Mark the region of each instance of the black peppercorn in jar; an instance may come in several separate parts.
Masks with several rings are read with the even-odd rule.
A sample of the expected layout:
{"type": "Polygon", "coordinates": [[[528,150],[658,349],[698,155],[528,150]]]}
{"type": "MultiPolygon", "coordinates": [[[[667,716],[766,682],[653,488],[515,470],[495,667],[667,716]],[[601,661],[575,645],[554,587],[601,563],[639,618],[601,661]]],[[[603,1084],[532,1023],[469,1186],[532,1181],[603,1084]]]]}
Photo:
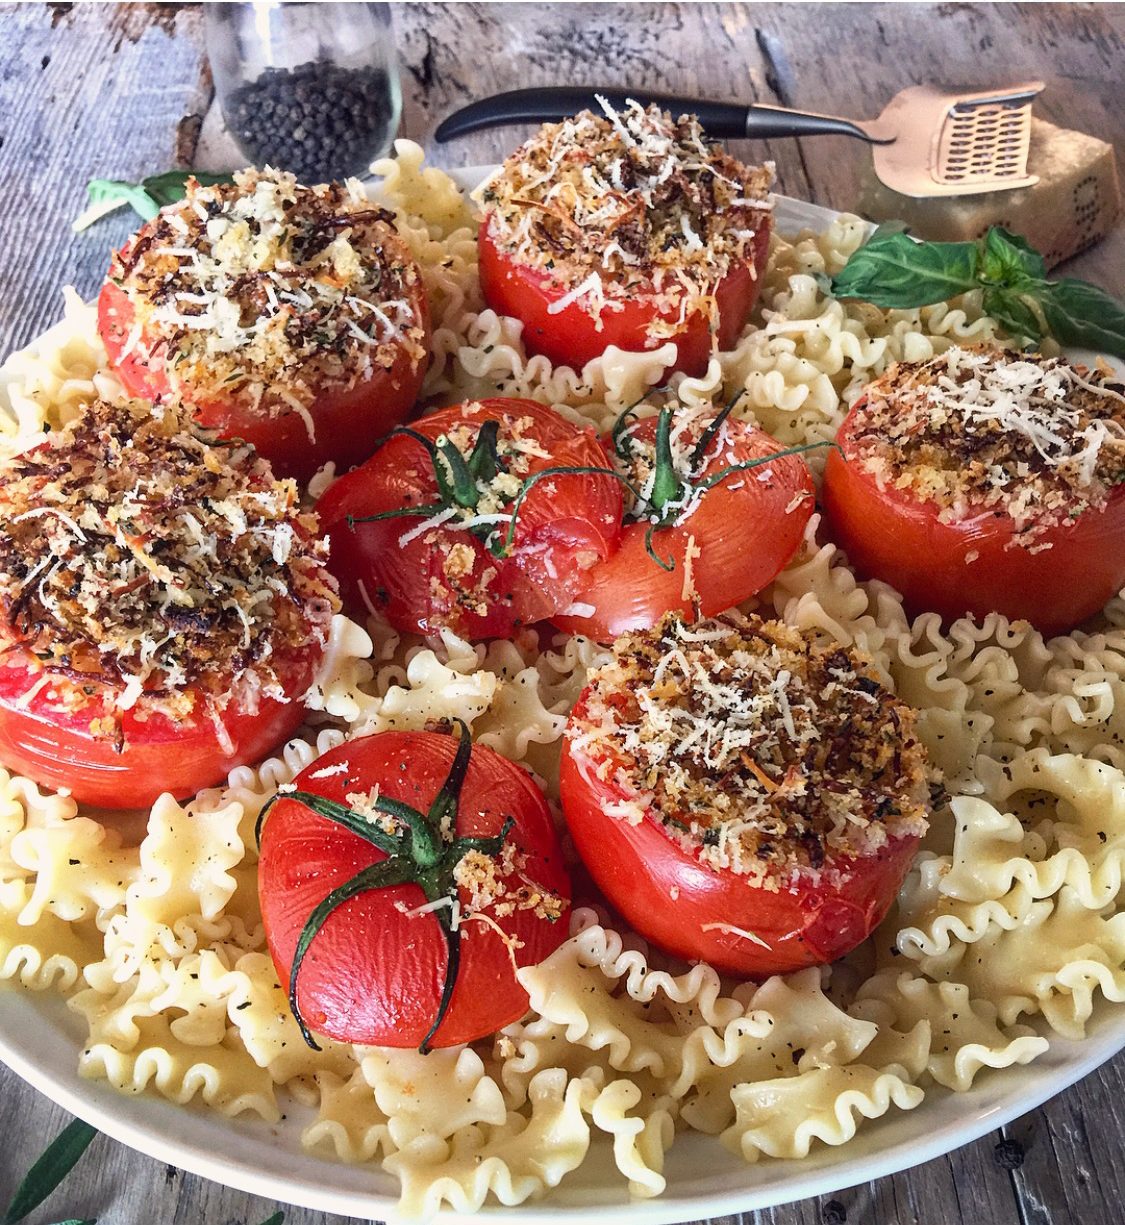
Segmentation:
{"type": "Polygon", "coordinates": [[[364,173],[372,161],[388,151],[398,127],[401,102],[389,6],[382,4],[280,3],[276,0],[257,0],[253,3],[205,5],[207,48],[226,125],[245,157],[258,166],[269,165],[292,172],[303,182],[315,183],[364,173]]]}

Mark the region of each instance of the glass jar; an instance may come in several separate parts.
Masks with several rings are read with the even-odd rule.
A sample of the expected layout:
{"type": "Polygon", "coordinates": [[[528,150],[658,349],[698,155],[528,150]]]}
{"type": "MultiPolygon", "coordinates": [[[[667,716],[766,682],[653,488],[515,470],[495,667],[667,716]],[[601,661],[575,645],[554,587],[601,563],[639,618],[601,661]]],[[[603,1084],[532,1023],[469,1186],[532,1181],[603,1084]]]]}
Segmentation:
{"type": "Polygon", "coordinates": [[[389,152],[401,115],[401,95],[389,5],[373,3],[283,3],[278,0],[258,0],[252,3],[209,3],[204,6],[207,49],[218,97],[229,132],[249,162],[289,170],[302,182],[313,183],[365,173],[373,160],[389,152]]]}

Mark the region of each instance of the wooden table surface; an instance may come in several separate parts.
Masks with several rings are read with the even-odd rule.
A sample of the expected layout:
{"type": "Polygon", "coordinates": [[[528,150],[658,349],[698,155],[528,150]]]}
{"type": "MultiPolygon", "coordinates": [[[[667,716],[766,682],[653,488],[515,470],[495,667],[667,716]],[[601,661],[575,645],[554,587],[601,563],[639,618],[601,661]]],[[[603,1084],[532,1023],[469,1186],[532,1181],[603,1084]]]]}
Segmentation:
{"type": "MultiPolygon", "coordinates": [[[[870,116],[893,94],[913,82],[979,86],[1040,77],[1048,83],[1036,111],[1049,120],[1117,142],[1121,162],[1125,132],[1125,9],[1114,5],[832,4],[642,4],[395,5],[404,95],[402,134],[426,144],[437,121],[464,101],[506,88],[563,82],[623,84],[870,116]]],[[[68,225],[82,207],[84,183],[91,177],[137,178],[191,160],[211,91],[202,46],[200,10],[189,5],[13,4],[0,9],[0,355],[27,342],[61,314],[60,287],[68,282],[90,297],[103,275],[110,246],[123,240],[132,224],[122,216],[75,236],[68,225]]],[[[788,1225],[1070,1225],[1121,1222],[1125,1195],[1125,1058],[1123,1054],[1056,1099],[979,1142],[907,1172],[817,1199],[723,1220],[788,1225]],[[1005,1169],[997,1146],[1011,1138],[1027,1153],[1019,1169],[1005,1169]]],[[[278,1205],[206,1182],[99,1137],[78,1170],[28,1223],[97,1217],[101,1225],[257,1225],[278,1205]]],[[[776,160],[782,191],[843,210],[853,201],[863,147],[832,138],[747,145],[732,151],[776,160]]],[[[0,1066],[0,1206],[67,1116],[0,1066]]],[[[1125,277],[1125,225],[1067,269],[1121,295],[1125,277]]],[[[476,164],[500,159],[517,132],[482,133],[433,151],[439,165],[476,164]]],[[[285,1210],[286,1225],[343,1225],[343,1218],[294,1208],[285,1210]]]]}

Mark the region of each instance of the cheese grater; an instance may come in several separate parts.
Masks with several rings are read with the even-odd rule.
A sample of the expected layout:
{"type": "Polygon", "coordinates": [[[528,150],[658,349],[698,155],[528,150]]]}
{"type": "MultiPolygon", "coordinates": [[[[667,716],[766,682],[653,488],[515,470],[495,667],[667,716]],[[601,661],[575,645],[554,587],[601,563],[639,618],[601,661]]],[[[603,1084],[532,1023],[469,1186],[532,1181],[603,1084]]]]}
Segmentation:
{"type": "Polygon", "coordinates": [[[477,101],[447,117],[434,133],[438,142],[494,125],[560,120],[586,108],[597,112],[603,103],[619,111],[630,101],[657,105],[676,114],[694,113],[711,137],[762,138],[832,134],[853,136],[872,144],[876,176],[889,188],[910,197],[961,196],[1031,186],[1039,179],[1027,173],[1032,101],[1045,85],[1036,81],[992,90],[972,92],[945,92],[930,86],[912,86],[894,96],[876,120],[853,120],[759,103],[749,105],[700,100],[636,90],[554,87],[512,91],[477,101]]]}

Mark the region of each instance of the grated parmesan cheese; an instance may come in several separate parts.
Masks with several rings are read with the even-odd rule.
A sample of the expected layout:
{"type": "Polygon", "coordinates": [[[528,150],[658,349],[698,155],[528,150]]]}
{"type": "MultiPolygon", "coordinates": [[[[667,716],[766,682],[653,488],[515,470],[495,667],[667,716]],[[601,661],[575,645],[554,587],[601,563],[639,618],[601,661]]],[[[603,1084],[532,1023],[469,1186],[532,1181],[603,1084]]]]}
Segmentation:
{"type": "Polygon", "coordinates": [[[116,735],[113,712],[160,710],[178,718],[190,716],[201,699],[212,722],[229,704],[253,712],[262,693],[285,697],[276,661],[323,648],[338,600],[325,566],[326,546],[316,538],[316,516],[301,513],[294,482],[274,480],[268,465],[241,443],[218,444],[190,423],[185,409],[169,406],[156,418],[147,404],[96,402],[33,450],[7,460],[0,471],[0,647],[9,660],[70,683],[59,687],[59,701],[76,706],[103,700],[110,713],[98,719],[106,735],[116,735]]]}
{"type": "Polygon", "coordinates": [[[255,414],[299,413],[312,440],[316,440],[308,406],[325,389],[347,389],[392,366],[404,350],[415,367],[427,359],[424,294],[419,270],[388,214],[337,183],[305,188],[292,175],[268,169],[236,173],[235,182],[204,187],[191,180],[184,200],[167,207],[114,256],[109,277],[126,295],[133,313],[124,348],[163,368],[172,392],[191,402],[233,402],[255,414]]]}
{"type": "Polygon", "coordinates": [[[1035,537],[1045,529],[1105,503],[1111,489],[1125,480],[1125,386],[1108,370],[1091,373],[1062,359],[992,349],[953,347],[924,363],[898,363],[868,387],[848,426],[855,456],[880,481],[940,507],[943,519],[956,520],[993,509],[1010,515],[1017,530],[1013,545],[1035,548],[1035,537]]]}
{"type": "Polygon", "coordinates": [[[837,857],[873,854],[893,836],[924,833],[929,794],[925,753],[914,732],[914,713],[879,682],[872,666],[855,652],[781,624],[734,614],[689,625],[670,615],[652,630],[625,636],[615,643],[612,661],[591,673],[586,697],[569,722],[566,733],[572,757],[585,776],[611,782],[622,796],[606,808],[607,815],[633,823],[652,816],[703,864],[743,874],[750,884],[777,889],[796,872],[816,875],[837,857]]]}
{"type": "Polygon", "coordinates": [[[755,238],[768,224],[773,166],[747,167],[705,141],[698,120],[631,103],[620,113],[599,97],[601,117],[588,111],[559,123],[547,124],[474,193],[474,198],[489,214],[489,237],[522,264],[540,271],[567,291],[548,308],[552,315],[579,301],[597,319],[605,309],[620,309],[638,290],[664,298],[669,316],[711,308],[714,287],[734,264],[751,264],[755,238]]]}

